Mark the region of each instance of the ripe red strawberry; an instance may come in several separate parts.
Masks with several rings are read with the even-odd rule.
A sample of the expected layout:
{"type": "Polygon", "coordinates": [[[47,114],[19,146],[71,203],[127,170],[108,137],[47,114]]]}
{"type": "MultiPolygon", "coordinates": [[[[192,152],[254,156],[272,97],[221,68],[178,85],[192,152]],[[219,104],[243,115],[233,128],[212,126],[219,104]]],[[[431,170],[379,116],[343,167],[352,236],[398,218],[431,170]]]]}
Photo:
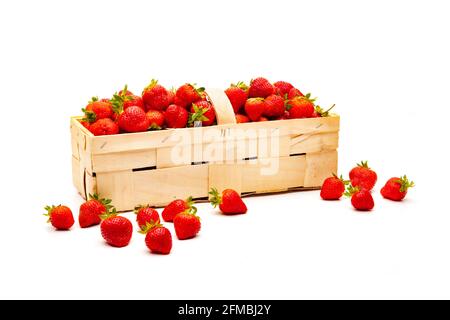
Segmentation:
{"type": "Polygon", "coordinates": [[[258,121],[262,115],[265,109],[265,103],[263,98],[249,98],[245,104],[245,111],[247,115],[251,121],[258,121]]]}
{"type": "Polygon", "coordinates": [[[150,84],[145,88],[142,93],[142,97],[146,110],[157,110],[162,111],[166,109],[169,105],[169,99],[167,90],[163,86],[159,85],[157,80],[152,79],[150,84]]]}
{"type": "Polygon", "coordinates": [[[236,114],[235,116],[236,118],[236,122],[239,123],[246,123],[250,121],[248,117],[245,115],[240,114],[236,114]]]}
{"type": "Polygon", "coordinates": [[[415,186],[414,182],[409,180],[406,175],[405,175],[400,178],[396,177],[389,179],[381,190],[381,194],[384,198],[389,199],[395,201],[400,201],[404,199],[407,193],[408,189],[415,186]]]}
{"type": "Polygon", "coordinates": [[[83,203],[80,207],[78,220],[81,228],[84,228],[99,224],[100,224],[101,220],[100,216],[109,212],[113,207],[110,199],[105,199],[101,198],[96,194],[93,195],[89,194],[89,200],[83,203]]]}
{"type": "Polygon", "coordinates": [[[337,175],[333,174],[333,176],[325,179],[322,186],[321,190],[320,195],[324,200],[337,200],[341,198],[345,191],[345,186],[350,182],[343,179],[342,174],[339,178],[337,175]]]}
{"type": "Polygon", "coordinates": [[[58,205],[60,206],[46,206],[45,209],[48,213],[43,215],[49,217],[47,221],[52,224],[52,226],[58,230],[69,230],[73,226],[74,222],[73,214],[70,209],[66,206],[58,205]]]}
{"type": "Polygon", "coordinates": [[[132,235],[133,227],[131,222],[127,218],[120,216],[119,217],[114,209],[111,213],[108,213],[101,216],[103,220],[100,225],[101,231],[102,236],[107,243],[112,246],[117,247],[124,247],[128,245],[131,239],[132,235]]]}
{"type": "Polygon", "coordinates": [[[109,118],[103,118],[105,119],[100,119],[91,124],[88,129],[90,130],[90,132],[96,136],[105,135],[109,135],[118,134],[119,132],[119,128],[118,124],[109,118]]]}
{"type": "Polygon", "coordinates": [[[285,120],[290,118],[290,114],[289,111],[286,110],[283,114],[283,115],[280,116],[275,119],[276,120],[285,120]]]}
{"type": "Polygon", "coordinates": [[[87,121],[85,121],[81,119],[82,120],[79,120],[82,125],[87,129],[90,131],[90,126],[91,124],[87,121]]]}
{"type": "Polygon", "coordinates": [[[153,130],[159,130],[163,128],[165,123],[165,118],[163,112],[155,110],[150,110],[146,113],[148,120],[149,118],[150,125],[150,129],[153,130]]]}
{"type": "Polygon", "coordinates": [[[143,132],[148,130],[150,126],[150,121],[147,116],[144,110],[136,106],[132,106],[123,111],[119,116],[118,120],[118,124],[121,130],[128,132],[143,132]]]}
{"type": "Polygon", "coordinates": [[[274,86],[266,79],[261,77],[253,79],[250,83],[250,85],[248,95],[251,98],[265,98],[274,93],[275,91],[274,86]]]}
{"type": "Polygon", "coordinates": [[[160,218],[158,212],[154,209],[150,207],[147,205],[143,206],[139,206],[135,208],[134,212],[137,216],[136,215],[136,220],[141,230],[143,230],[147,223],[151,223],[151,224],[160,222],[160,218]]]}
{"type": "Polygon", "coordinates": [[[210,192],[209,191],[210,196],[210,200],[211,204],[216,208],[218,204],[222,213],[227,214],[243,214],[247,212],[247,208],[245,204],[242,200],[239,194],[235,191],[231,189],[227,189],[222,192],[221,196],[216,188],[212,188],[210,192]]]}
{"type": "Polygon", "coordinates": [[[290,90],[294,88],[293,85],[287,82],[283,81],[278,81],[273,84],[275,88],[275,93],[283,97],[289,94],[290,90]]]}
{"type": "Polygon", "coordinates": [[[187,200],[183,200],[179,199],[173,201],[167,205],[164,209],[162,213],[162,218],[167,222],[173,222],[174,217],[178,214],[185,211],[193,212],[197,212],[197,207],[193,206],[194,202],[191,196],[187,200]]]}
{"type": "Polygon", "coordinates": [[[196,121],[200,121],[202,122],[202,126],[210,126],[214,124],[216,119],[215,111],[213,105],[210,103],[206,101],[199,101],[197,102],[192,104],[191,110],[190,111],[191,113],[189,117],[189,121],[188,122],[189,126],[194,126],[196,121]]]}
{"type": "Polygon", "coordinates": [[[265,99],[265,108],[263,114],[266,117],[270,118],[274,118],[279,117],[283,115],[286,109],[285,108],[284,99],[280,96],[274,94],[269,96],[265,99]]]}
{"type": "Polygon", "coordinates": [[[168,103],[169,105],[174,104],[175,98],[175,90],[173,87],[169,90],[167,90],[168,99],[168,103]]]}
{"type": "Polygon", "coordinates": [[[175,103],[182,107],[186,107],[195,102],[202,99],[204,97],[203,93],[206,89],[202,87],[198,88],[197,89],[196,84],[189,84],[187,83],[178,88],[176,92],[176,98],[175,103]]]}
{"type": "Polygon", "coordinates": [[[170,231],[158,222],[156,223],[147,223],[145,227],[139,233],[146,234],[145,241],[146,245],[152,253],[165,254],[169,254],[171,250],[172,246],[172,237],[170,231]]]}
{"type": "Polygon", "coordinates": [[[311,118],[314,112],[314,100],[316,99],[311,99],[309,94],[305,95],[307,96],[298,96],[291,99],[287,102],[287,108],[289,112],[290,116],[291,119],[306,118],[311,118]]]}
{"type": "Polygon", "coordinates": [[[330,112],[335,106],[335,104],[333,104],[329,109],[325,110],[319,106],[316,106],[312,116],[313,118],[324,117],[328,117],[330,113],[330,112]]]}
{"type": "Polygon", "coordinates": [[[145,110],[143,100],[140,96],[132,95],[130,96],[126,96],[126,97],[124,100],[123,106],[124,110],[132,106],[137,106],[145,110]]]}
{"type": "Polygon", "coordinates": [[[355,209],[362,211],[368,211],[374,208],[374,201],[370,191],[369,191],[365,189],[360,190],[358,187],[355,187],[351,185],[349,185],[345,194],[347,197],[351,197],[351,202],[355,209]]]}
{"type": "Polygon", "coordinates": [[[289,90],[287,98],[290,100],[298,96],[304,96],[302,92],[299,90],[295,88],[293,88],[289,90]]]}
{"type": "Polygon", "coordinates": [[[186,211],[176,215],[173,220],[175,232],[179,240],[183,240],[192,238],[196,236],[201,229],[201,225],[200,218],[194,213],[188,212],[190,211],[186,211]]]}
{"type": "Polygon", "coordinates": [[[362,161],[350,171],[349,175],[351,183],[354,187],[358,187],[361,189],[365,189],[369,191],[374,187],[377,180],[377,176],[376,172],[369,168],[367,161],[362,161]]]}
{"type": "Polygon", "coordinates": [[[93,97],[92,99],[86,107],[86,108],[81,109],[85,115],[85,116],[82,121],[86,121],[92,123],[99,119],[110,118],[113,116],[113,111],[112,104],[109,102],[98,101],[98,97],[93,97]]]}
{"type": "Polygon", "coordinates": [[[248,87],[245,83],[240,81],[236,84],[231,84],[229,88],[225,90],[225,93],[230,101],[232,106],[235,113],[236,114],[241,110],[247,100],[248,96],[248,87]]]}
{"type": "Polygon", "coordinates": [[[170,128],[185,128],[188,122],[189,115],[186,109],[177,105],[173,104],[166,109],[166,110],[164,114],[167,127],[170,128]]]}

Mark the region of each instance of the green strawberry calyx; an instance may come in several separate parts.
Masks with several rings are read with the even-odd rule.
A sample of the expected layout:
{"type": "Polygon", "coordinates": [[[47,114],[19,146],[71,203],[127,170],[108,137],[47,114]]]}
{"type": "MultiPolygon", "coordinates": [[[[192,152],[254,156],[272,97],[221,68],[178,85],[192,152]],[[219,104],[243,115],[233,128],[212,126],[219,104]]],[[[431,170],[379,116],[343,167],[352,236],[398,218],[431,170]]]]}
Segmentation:
{"type": "Polygon", "coordinates": [[[365,168],[370,169],[370,167],[368,165],[368,161],[362,161],[356,165],[361,168],[365,168]]]}
{"type": "Polygon", "coordinates": [[[134,211],[134,214],[138,214],[142,209],[150,208],[150,205],[146,204],[147,205],[141,205],[135,206],[133,213],[134,211]]]}
{"type": "Polygon", "coordinates": [[[352,197],[355,193],[359,192],[360,190],[358,186],[354,187],[353,185],[349,184],[348,185],[346,191],[344,194],[344,196],[348,197],[352,197]]]}
{"type": "Polygon", "coordinates": [[[111,199],[103,198],[102,198],[96,193],[92,194],[89,194],[88,197],[89,200],[94,200],[99,202],[106,208],[106,212],[104,213],[107,213],[114,209],[114,207],[111,203],[112,201],[111,199]]]}
{"type": "Polygon", "coordinates": [[[46,209],[47,213],[43,214],[44,216],[48,217],[47,223],[50,223],[51,221],[51,217],[52,211],[58,206],[52,205],[50,206],[45,206],[44,209],[45,211],[46,209]]]}
{"type": "Polygon", "coordinates": [[[345,180],[342,175],[338,176],[336,175],[338,174],[332,173],[332,175],[333,177],[338,179],[342,181],[342,183],[346,186],[350,184],[350,180],[345,180]]]}
{"type": "Polygon", "coordinates": [[[401,192],[405,192],[410,188],[415,186],[415,184],[413,181],[409,181],[409,180],[406,175],[403,175],[400,179],[396,181],[396,182],[400,184],[401,186],[399,191],[401,192]]]}
{"type": "Polygon", "coordinates": [[[146,234],[152,230],[156,228],[159,228],[164,226],[158,221],[156,222],[152,220],[150,222],[146,222],[145,226],[142,226],[141,230],[137,231],[142,234],[146,234]]]}
{"type": "Polygon", "coordinates": [[[204,114],[208,111],[207,108],[203,108],[198,106],[195,104],[193,104],[194,113],[191,113],[189,116],[188,125],[191,126],[197,121],[203,122],[204,121],[209,121],[209,117],[208,119],[204,114]]]}
{"type": "Polygon", "coordinates": [[[329,109],[325,110],[318,105],[315,108],[316,113],[320,115],[322,117],[328,117],[330,115],[330,111],[335,107],[335,104],[333,104],[329,109]]]}
{"type": "Polygon", "coordinates": [[[152,89],[158,84],[158,80],[154,79],[152,79],[150,83],[145,87],[142,93],[143,94],[147,91],[151,90],[152,89]]]}
{"type": "Polygon", "coordinates": [[[194,214],[197,213],[197,208],[198,207],[194,206],[195,202],[192,197],[191,195],[190,197],[189,197],[185,200],[187,208],[188,208],[187,211],[189,211],[189,212],[194,214]]]}
{"type": "Polygon", "coordinates": [[[240,81],[235,84],[233,83],[229,86],[232,87],[236,87],[242,89],[242,90],[247,91],[249,88],[249,86],[242,81],[240,81]]]}
{"type": "Polygon", "coordinates": [[[116,209],[116,208],[113,207],[112,209],[106,212],[99,216],[103,220],[105,220],[118,215],[118,213],[116,209]]]}
{"type": "Polygon", "coordinates": [[[120,115],[124,110],[124,106],[123,106],[125,101],[129,101],[133,99],[133,96],[127,94],[128,87],[129,86],[125,85],[121,93],[114,93],[112,99],[111,97],[110,102],[112,105],[113,112],[120,115]]]}
{"type": "Polygon", "coordinates": [[[222,197],[219,193],[217,189],[213,187],[209,193],[211,195],[210,200],[210,202],[213,206],[215,209],[218,205],[222,204],[222,197]]]}
{"type": "Polygon", "coordinates": [[[204,91],[205,93],[205,88],[203,87],[198,87],[196,83],[188,83],[189,87],[190,85],[198,95],[200,98],[202,95],[204,91]]]}
{"type": "Polygon", "coordinates": [[[95,112],[87,110],[88,109],[83,108],[81,109],[85,116],[81,120],[87,122],[92,123],[96,121],[96,116],[95,112]]]}

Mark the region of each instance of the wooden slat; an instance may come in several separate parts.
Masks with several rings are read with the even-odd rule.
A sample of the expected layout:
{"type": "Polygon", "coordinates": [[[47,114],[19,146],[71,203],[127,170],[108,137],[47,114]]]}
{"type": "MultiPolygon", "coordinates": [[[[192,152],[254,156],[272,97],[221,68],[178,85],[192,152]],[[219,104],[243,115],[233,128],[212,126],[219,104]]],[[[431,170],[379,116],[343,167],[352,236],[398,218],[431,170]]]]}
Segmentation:
{"type": "Polygon", "coordinates": [[[80,161],[74,157],[72,157],[72,179],[73,183],[77,190],[80,194],[84,194],[83,177],[84,172],[81,172],[80,165],[80,161]]]}
{"type": "Polygon", "coordinates": [[[108,198],[113,200],[113,205],[120,211],[129,210],[133,209],[136,204],[134,199],[135,197],[135,192],[134,188],[135,184],[133,180],[133,174],[132,170],[124,170],[126,171],[108,172],[100,173],[96,174],[97,183],[98,185],[97,189],[98,193],[101,197],[108,198]]]}
{"type": "Polygon", "coordinates": [[[97,173],[104,172],[118,171],[135,169],[144,168],[155,167],[157,162],[156,151],[155,149],[149,149],[151,150],[146,150],[130,152],[115,153],[107,154],[103,154],[93,155],[92,160],[93,171],[97,173]]]}
{"type": "Polygon", "coordinates": [[[290,140],[290,154],[310,153],[314,153],[329,150],[334,150],[338,148],[338,132],[334,132],[330,133],[310,134],[299,135],[294,137],[290,140]]]}
{"type": "Polygon", "coordinates": [[[317,187],[322,185],[324,179],[328,177],[333,173],[337,173],[337,167],[338,163],[337,151],[333,150],[334,151],[326,151],[318,153],[310,153],[306,154],[306,163],[305,180],[304,187],[317,187]]]}

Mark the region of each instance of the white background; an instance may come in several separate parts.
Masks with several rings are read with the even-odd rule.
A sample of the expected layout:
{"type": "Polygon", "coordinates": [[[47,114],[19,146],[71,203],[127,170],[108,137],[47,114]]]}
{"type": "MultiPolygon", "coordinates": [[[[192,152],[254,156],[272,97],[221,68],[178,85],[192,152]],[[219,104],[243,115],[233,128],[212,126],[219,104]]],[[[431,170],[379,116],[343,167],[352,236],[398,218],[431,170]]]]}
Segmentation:
{"type": "Polygon", "coordinates": [[[232,298],[450,298],[450,215],[448,203],[448,131],[450,70],[448,32],[450,28],[448,1],[222,1],[192,1],[2,1],[0,5],[0,68],[1,143],[0,298],[232,298]],[[71,232],[54,232],[42,215],[44,205],[64,203],[72,207],[76,215],[81,199],[72,186],[69,117],[78,113],[92,95],[108,96],[126,83],[138,94],[153,76],[169,87],[188,81],[224,88],[231,82],[250,79],[262,75],[274,81],[284,79],[317,96],[324,106],[335,102],[341,115],[340,170],[345,175],[357,161],[368,160],[380,177],[374,194],[376,206],[371,214],[355,213],[349,201],[321,202],[318,191],[250,198],[246,200],[250,212],[245,216],[225,217],[218,214],[208,205],[199,205],[203,228],[198,238],[182,242],[175,240],[171,256],[159,256],[148,253],[142,236],[135,232],[131,244],[121,250],[104,245],[98,228],[82,230],[76,225],[71,232]],[[417,184],[403,203],[395,203],[380,199],[379,190],[386,178],[407,173],[417,184]]]}

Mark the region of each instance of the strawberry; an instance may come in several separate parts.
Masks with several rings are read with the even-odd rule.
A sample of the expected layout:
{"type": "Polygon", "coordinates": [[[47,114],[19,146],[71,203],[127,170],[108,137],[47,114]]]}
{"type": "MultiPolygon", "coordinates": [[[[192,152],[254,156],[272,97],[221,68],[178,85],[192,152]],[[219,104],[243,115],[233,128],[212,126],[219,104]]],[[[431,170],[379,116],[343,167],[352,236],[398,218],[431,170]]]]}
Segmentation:
{"type": "Polygon", "coordinates": [[[251,121],[258,121],[263,113],[265,109],[265,103],[263,98],[251,98],[246,101],[245,106],[245,111],[247,115],[251,121]]]}
{"type": "Polygon", "coordinates": [[[285,110],[285,112],[283,113],[284,114],[278,117],[274,119],[276,120],[285,120],[290,118],[290,114],[289,111],[285,110]]]}
{"type": "Polygon", "coordinates": [[[213,125],[216,119],[215,111],[214,108],[211,103],[210,103],[206,101],[199,101],[197,102],[192,104],[191,110],[190,111],[191,113],[189,117],[189,121],[188,122],[189,126],[194,126],[196,121],[201,121],[203,127],[204,126],[209,126],[213,125]]]}
{"type": "Polygon", "coordinates": [[[118,120],[118,124],[121,130],[128,132],[143,132],[148,130],[150,126],[150,121],[146,114],[144,110],[136,106],[132,106],[123,111],[119,116],[118,120]]]}
{"type": "Polygon", "coordinates": [[[188,212],[190,211],[186,211],[176,215],[173,220],[175,232],[179,240],[183,240],[192,238],[196,236],[201,229],[201,225],[200,218],[194,213],[188,212]]]}
{"type": "Polygon", "coordinates": [[[185,128],[188,122],[189,114],[186,109],[177,105],[173,104],[166,109],[166,110],[164,114],[167,127],[170,128],[185,128]]]}
{"type": "Polygon", "coordinates": [[[91,124],[87,121],[85,121],[81,119],[80,121],[79,119],[79,121],[83,127],[84,127],[90,131],[90,126],[91,124]]]}
{"type": "Polygon", "coordinates": [[[369,191],[373,188],[377,180],[377,176],[376,172],[369,168],[367,161],[362,161],[350,171],[349,175],[351,183],[354,187],[358,187],[361,189],[365,189],[369,191]]]}
{"type": "Polygon", "coordinates": [[[333,104],[329,109],[325,110],[323,110],[320,106],[316,106],[312,116],[313,118],[324,117],[328,117],[330,113],[330,112],[335,106],[335,104],[333,104]]]}
{"type": "Polygon", "coordinates": [[[295,88],[293,88],[289,90],[287,97],[287,99],[291,100],[292,99],[299,96],[301,97],[305,95],[299,90],[295,88]]]}
{"type": "Polygon", "coordinates": [[[407,193],[408,189],[415,186],[414,182],[409,180],[405,174],[402,178],[394,177],[388,180],[385,185],[381,190],[381,194],[384,198],[389,199],[395,201],[400,201],[404,199],[407,193]]]}
{"type": "Polygon", "coordinates": [[[154,209],[150,207],[147,205],[143,206],[137,206],[134,211],[134,212],[137,216],[136,215],[136,220],[141,230],[143,230],[147,223],[158,223],[160,222],[160,218],[158,212],[154,209]]]}
{"type": "Polygon", "coordinates": [[[182,107],[186,107],[191,105],[190,104],[202,99],[204,97],[203,93],[205,90],[205,88],[201,87],[200,88],[196,87],[196,84],[189,84],[187,83],[183,85],[176,91],[176,99],[174,103],[182,107]]]}
{"type": "Polygon", "coordinates": [[[236,118],[236,122],[239,123],[246,123],[250,121],[248,117],[245,115],[240,114],[236,114],[235,116],[236,118]]]}
{"type": "Polygon", "coordinates": [[[250,85],[248,95],[251,98],[265,98],[269,96],[275,92],[275,90],[273,86],[267,79],[261,77],[253,79],[250,83],[250,85]]]}
{"type": "Polygon", "coordinates": [[[74,222],[73,214],[70,209],[66,206],[58,205],[60,206],[46,206],[45,209],[48,213],[43,215],[49,217],[47,221],[52,224],[52,226],[58,230],[69,230],[73,226],[74,222]]]}
{"type": "Polygon", "coordinates": [[[85,116],[82,121],[88,121],[86,122],[92,123],[99,119],[110,118],[113,116],[113,110],[112,105],[110,102],[98,101],[98,97],[93,97],[85,109],[84,107],[82,110],[85,115],[85,116]]]}
{"type": "Polygon", "coordinates": [[[124,247],[128,245],[131,239],[132,235],[133,227],[131,222],[127,218],[120,216],[119,217],[114,209],[112,212],[105,214],[101,216],[102,220],[100,227],[102,236],[107,243],[112,246],[117,247],[124,247]]]}
{"type": "Polygon", "coordinates": [[[248,97],[248,86],[243,82],[239,82],[236,84],[231,84],[229,88],[225,90],[225,93],[230,101],[231,104],[236,115],[238,113],[245,104],[246,101],[248,97]]]}
{"type": "Polygon", "coordinates": [[[324,180],[321,190],[320,195],[321,196],[323,200],[338,200],[341,198],[345,191],[345,186],[350,182],[343,179],[342,174],[339,178],[337,175],[333,174],[332,177],[329,177],[324,180]]]}
{"type": "Polygon", "coordinates": [[[275,93],[283,97],[289,93],[291,89],[294,89],[293,85],[287,82],[283,81],[278,81],[273,84],[275,88],[275,93]]]}
{"type": "Polygon", "coordinates": [[[118,124],[109,118],[103,118],[105,119],[100,119],[91,124],[88,129],[90,130],[90,132],[96,136],[105,135],[109,135],[118,134],[119,132],[119,128],[118,124]]]}
{"type": "Polygon", "coordinates": [[[133,95],[129,95],[131,96],[126,96],[123,103],[123,108],[124,110],[132,106],[137,106],[141,108],[141,109],[145,109],[144,106],[143,99],[139,96],[133,95]]]}
{"type": "Polygon", "coordinates": [[[178,214],[185,211],[193,212],[197,212],[197,207],[193,206],[194,202],[191,196],[187,200],[183,200],[179,199],[173,201],[167,205],[164,209],[162,213],[162,218],[167,222],[173,222],[174,217],[178,214]]]}
{"type": "Polygon", "coordinates": [[[134,95],[133,92],[132,92],[128,90],[128,86],[126,84],[123,89],[118,92],[118,95],[123,96],[132,96],[134,95]]]}
{"type": "Polygon", "coordinates": [[[265,106],[263,114],[266,117],[270,118],[274,118],[279,117],[283,115],[285,111],[285,107],[284,100],[283,98],[279,96],[274,94],[267,97],[264,102],[265,102],[265,106]]]}
{"type": "Polygon", "coordinates": [[[155,110],[162,111],[166,109],[169,105],[169,99],[167,90],[163,86],[159,85],[157,80],[152,79],[149,85],[145,87],[142,93],[142,97],[146,110],[155,110]]]}
{"type": "Polygon", "coordinates": [[[154,110],[149,110],[146,114],[147,118],[149,119],[150,125],[150,129],[153,130],[159,130],[163,128],[165,123],[165,120],[164,113],[160,111],[154,110]]]}
{"type": "Polygon", "coordinates": [[[172,246],[172,237],[170,231],[158,222],[154,223],[147,223],[143,229],[139,233],[146,234],[145,241],[146,245],[152,253],[165,254],[169,254],[171,250],[172,246]]]}
{"type": "Polygon", "coordinates": [[[78,220],[81,228],[84,228],[99,224],[100,224],[101,220],[100,216],[104,214],[109,212],[113,207],[110,199],[102,199],[96,194],[93,195],[89,194],[89,200],[83,203],[80,207],[78,220]]]}
{"type": "Polygon", "coordinates": [[[267,118],[263,116],[261,116],[258,121],[258,122],[262,122],[269,121],[268,118],[267,118]]]}
{"type": "Polygon", "coordinates": [[[209,194],[211,195],[210,200],[211,204],[216,208],[218,204],[222,213],[227,214],[243,214],[247,212],[247,208],[245,204],[242,200],[239,194],[235,191],[231,189],[227,189],[222,192],[221,196],[216,188],[212,188],[209,194]]]}
{"type": "Polygon", "coordinates": [[[351,202],[354,208],[360,211],[368,211],[374,208],[374,201],[370,191],[369,191],[365,189],[359,189],[359,187],[355,187],[351,185],[349,185],[345,194],[347,197],[351,197],[351,202]]]}
{"type": "Polygon", "coordinates": [[[175,90],[173,87],[169,90],[167,90],[168,98],[168,103],[169,105],[174,104],[175,98],[175,90]]]}
{"type": "Polygon", "coordinates": [[[309,94],[305,95],[307,96],[299,96],[295,97],[292,99],[288,100],[287,104],[287,108],[289,112],[290,116],[291,119],[306,118],[311,118],[314,112],[314,103],[313,103],[315,99],[311,99],[309,94]]]}

